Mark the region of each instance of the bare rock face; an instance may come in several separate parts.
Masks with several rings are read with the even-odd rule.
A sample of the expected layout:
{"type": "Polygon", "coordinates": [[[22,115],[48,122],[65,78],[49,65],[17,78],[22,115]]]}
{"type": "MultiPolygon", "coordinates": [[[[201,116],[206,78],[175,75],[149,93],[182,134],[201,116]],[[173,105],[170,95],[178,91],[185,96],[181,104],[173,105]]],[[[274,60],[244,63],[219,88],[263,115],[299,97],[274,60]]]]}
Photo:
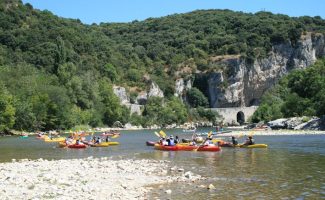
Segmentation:
{"type": "Polygon", "coordinates": [[[125,88],[123,87],[117,86],[113,86],[113,91],[116,96],[120,99],[120,103],[123,105],[130,104],[130,100],[129,96],[128,96],[125,88]]]}
{"type": "Polygon", "coordinates": [[[151,83],[150,88],[148,94],[148,98],[151,97],[162,97],[162,98],[164,97],[164,93],[163,92],[156,83],[152,82],[151,83]]]}
{"type": "Polygon", "coordinates": [[[164,97],[164,93],[163,92],[156,83],[152,82],[150,84],[149,91],[147,92],[144,91],[139,93],[136,99],[137,104],[144,105],[145,105],[148,99],[148,98],[153,97],[164,97]]]}
{"type": "Polygon", "coordinates": [[[190,90],[192,88],[192,84],[191,80],[185,80],[182,78],[180,78],[176,80],[175,85],[175,94],[173,94],[177,97],[183,97],[186,91],[190,90]]]}
{"type": "Polygon", "coordinates": [[[246,60],[236,56],[215,61],[215,65],[225,65],[227,68],[227,72],[222,71],[212,73],[208,75],[208,90],[211,107],[236,107],[257,105],[264,92],[271,87],[284,75],[294,69],[302,69],[307,67],[315,62],[317,58],[325,55],[325,37],[321,34],[313,34],[309,33],[303,36],[299,42],[294,47],[290,44],[283,44],[274,46],[267,58],[260,59],[256,60],[252,63],[247,63],[246,60]]]}

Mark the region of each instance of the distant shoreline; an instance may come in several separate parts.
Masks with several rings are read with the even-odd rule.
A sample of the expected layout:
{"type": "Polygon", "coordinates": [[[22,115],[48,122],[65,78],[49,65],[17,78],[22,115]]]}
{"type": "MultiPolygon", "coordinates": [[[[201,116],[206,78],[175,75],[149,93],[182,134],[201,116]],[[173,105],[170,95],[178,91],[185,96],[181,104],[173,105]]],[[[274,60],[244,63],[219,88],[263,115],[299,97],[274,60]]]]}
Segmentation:
{"type": "Polygon", "coordinates": [[[220,137],[225,136],[225,137],[230,136],[251,136],[249,135],[256,136],[281,136],[288,135],[286,136],[305,135],[325,135],[325,131],[307,130],[288,130],[285,129],[281,130],[269,130],[261,131],[247,130],[237,131],[233,131],[229,133],[218,134],[214,136],[220,137]]]}

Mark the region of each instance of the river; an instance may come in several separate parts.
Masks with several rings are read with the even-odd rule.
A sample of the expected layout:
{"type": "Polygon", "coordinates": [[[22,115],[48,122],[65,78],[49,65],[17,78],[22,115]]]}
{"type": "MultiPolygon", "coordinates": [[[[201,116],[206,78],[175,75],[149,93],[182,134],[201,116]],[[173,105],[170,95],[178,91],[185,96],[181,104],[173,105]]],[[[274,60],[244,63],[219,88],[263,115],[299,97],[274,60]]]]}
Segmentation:
{"type": "MultiPolygon", "coordinates": [[[[56,143],[46,143],[37,139],[33,136],[23,139],[16,137],[0,137],[0,162],[8,162],[14,159],[61,159],[82,158],[91,156],[96,157],[111,157],[115,159],[132,158],[160,159],[169,160],[177,166],[194,173],[199,174],[210,179],[189,184],[174,183],[158,187],[150,193],[150,199],[199,199],[321,199],[325,199],[325,135],[268,136],[255,136],[255,142],[268,144],[270,148],[262,149],[223,148],[221,152],[170,152],[156,151],[151,147],[145,146],[145,141],[157,139],[152,130],[144,130],[142,131],[122,131],[120,137],[115,140],[122,144],[105,148],[69,149],[57,148],[56,143]],[[217,189],[209,190],[205,187],[212,183],[217,189]],[[167,189],[173,190],[171,195],[164,194],[167,189]]],[[[168,130],[168,134],[178,135],[182,138],[190,138],[191,134],[184,134],[179,130],[168,130]]],[[[206,128],[199,131],[208,131],[206,128]]]]}

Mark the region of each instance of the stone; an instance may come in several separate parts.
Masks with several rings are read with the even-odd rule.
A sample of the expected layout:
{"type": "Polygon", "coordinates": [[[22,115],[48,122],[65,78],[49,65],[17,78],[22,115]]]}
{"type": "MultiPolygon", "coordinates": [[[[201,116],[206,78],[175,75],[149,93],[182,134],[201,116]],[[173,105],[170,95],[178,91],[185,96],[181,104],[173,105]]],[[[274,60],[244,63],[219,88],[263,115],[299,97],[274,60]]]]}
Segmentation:
{"type": "Polygon", "coordinates": [[[184,169],[183,168],[179,168],[178,171],[179,172],[184,172],[184,169]]]}
{"type": "Polygon", "coordinates": [[[172,192],[172,190],[168,189],[170,190],[166,190],[165,193],[167,194],[171,194],[172,192]]]}
{"type": "Polygon", "coordinates": [[[184,176],[185,177],[189,179],[192,179],[193,175],[192,176],[192,172],[189,171],[185,173],[184,176]]]}
{"type": "Polygon", "coordinates": [[[209,184],[207,188],[207,189],[212,190],[216,189],[214,185],[213,184],[209,184]]]}

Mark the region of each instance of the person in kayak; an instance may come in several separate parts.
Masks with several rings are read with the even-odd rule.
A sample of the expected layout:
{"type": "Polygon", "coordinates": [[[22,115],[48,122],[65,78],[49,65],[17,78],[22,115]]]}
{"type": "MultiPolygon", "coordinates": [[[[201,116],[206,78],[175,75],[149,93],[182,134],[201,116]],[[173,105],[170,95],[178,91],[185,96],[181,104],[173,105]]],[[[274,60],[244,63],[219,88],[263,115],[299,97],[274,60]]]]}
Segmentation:
{"type": "Polygon", "coordinates": [[[237,139],[233,136],[232,137],[231,139],[232,143],[233,147],[234,146],[238,145],[238,143],[237,139]]]}
{"type": "Polygon", "coordinates": [[[246,140],[244,144],[242,144],[246,146],[250,145],[254,145],[255,143],[255,142],[252,136],[249,136],[246,140]]]}
{"type": "Polygon", "coordinates": [[[172,134],[167,140],[168,144],[168,146],[175,146],[175,142],[172,134]]]}
{"type": "Polygon", "coordinates": [[[174,141],[176,145],[177,144],[179,143],[179,138],[180,137],[176,136],[174,141]]]}

